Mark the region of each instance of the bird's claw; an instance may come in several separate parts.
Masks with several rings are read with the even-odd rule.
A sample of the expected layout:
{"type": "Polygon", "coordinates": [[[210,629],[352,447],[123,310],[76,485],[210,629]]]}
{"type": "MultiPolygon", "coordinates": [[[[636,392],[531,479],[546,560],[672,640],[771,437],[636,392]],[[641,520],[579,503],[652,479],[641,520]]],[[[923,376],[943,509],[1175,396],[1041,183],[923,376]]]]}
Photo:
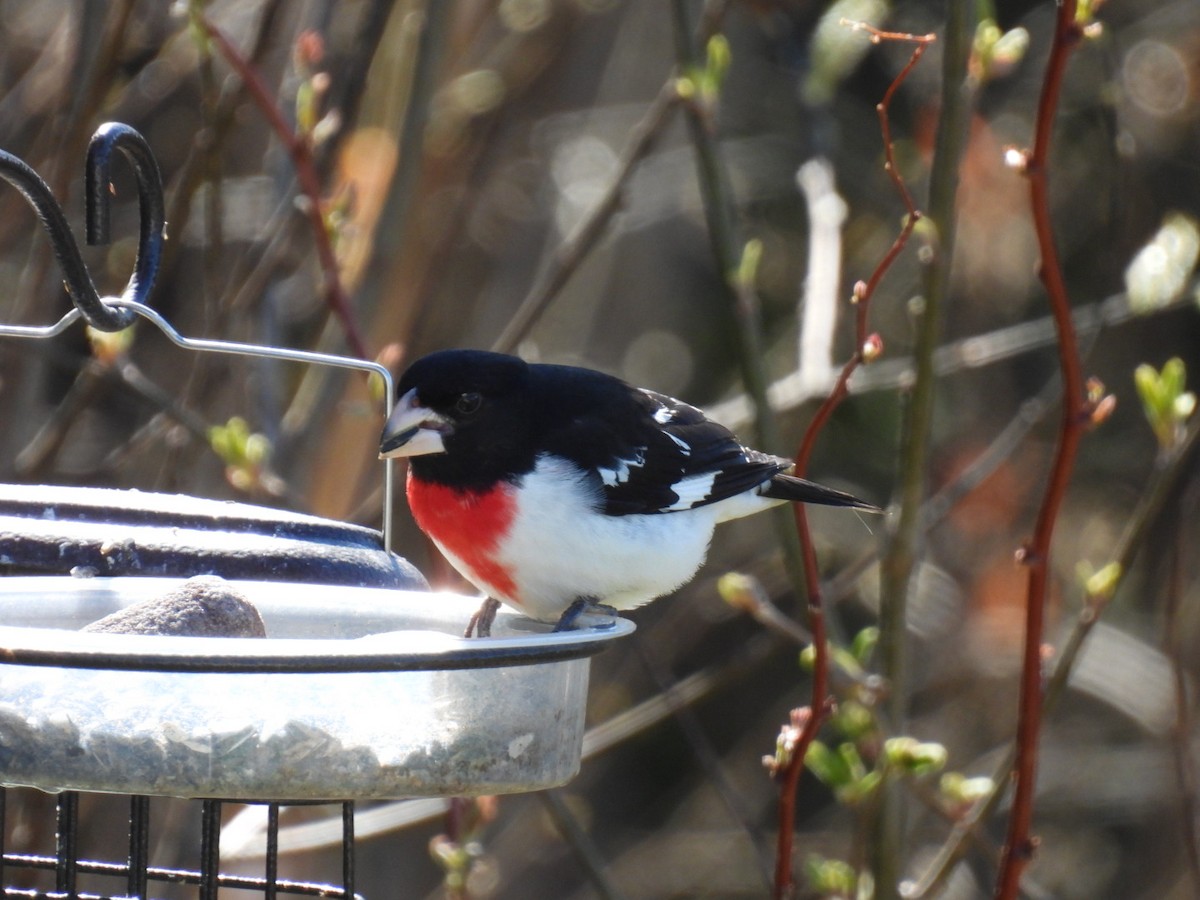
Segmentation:
{"type": "Polygon", "coordinates": [[[495,620],[500,604],[496,599],[487,597],[476,612],[472,616],[464,633],[465,638],[477,637],[482,638],[487,638],[491,636],[491,628],[495,620]]]}
{"type": "Polygon", "coordinates": [[[563,613],[553,629],[554,633],[576,630],[587,625],[594,627],[611,627],[618,614],[614,607],[598,603],[593,598],[577,598],[563,613]]]}

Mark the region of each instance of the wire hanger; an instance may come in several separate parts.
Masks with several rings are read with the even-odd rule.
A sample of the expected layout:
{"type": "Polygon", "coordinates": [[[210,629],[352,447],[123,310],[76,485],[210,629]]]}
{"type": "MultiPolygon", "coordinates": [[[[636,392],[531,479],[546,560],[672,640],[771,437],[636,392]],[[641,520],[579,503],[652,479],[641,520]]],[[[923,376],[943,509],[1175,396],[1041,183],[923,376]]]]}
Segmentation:
{"type": "MultiPolygon", "coordinates": [[[[133,169],[137,182],[140,218],[139,242],[134,271],[120,297],[99,295],[62,210],[45,181],[21,159],[0,149],[0,177],[17,189],[32,206],[50,240],[73,307],[54,324],[43,326],[0,324],[0,337],[50,339],[80,319],[101,332],[121,331],[139,318],[150,320],[172,343],[189,350],[272,359],[356,370],[379,375],[385,387],[385,414],[390,415],[394,402],[394,384],[390,370],[376,362],[316,352],[220,340],[185,337],[147,303],[161,260],[165,231],[165,208],[160,172],[149,145],[139,131],[120,123],[105,123],[94,133],[87,151],[85,178],[85,219],[87,244],[94,245],[108,243],[110,230],[110,176],[113,151],[119,150],[133,169]]],[[[382,529],[384,550],[392,552],[392,516],[394,484],[393,460],[384,460],[382,529]]]]}

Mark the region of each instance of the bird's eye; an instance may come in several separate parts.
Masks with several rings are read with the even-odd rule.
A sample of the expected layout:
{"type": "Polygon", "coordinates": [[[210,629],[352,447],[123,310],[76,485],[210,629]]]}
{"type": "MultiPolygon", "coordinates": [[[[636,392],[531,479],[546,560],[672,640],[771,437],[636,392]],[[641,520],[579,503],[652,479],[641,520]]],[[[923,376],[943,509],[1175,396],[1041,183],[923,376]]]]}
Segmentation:
{"type": "Polygon", "coordinates": [[[466,415],[470,415],[476,412],[480,408],[482,401],[481,395],[477,392],[465,392],[459,396],[455,403],[455,409],[459,414],[466,415]]]}

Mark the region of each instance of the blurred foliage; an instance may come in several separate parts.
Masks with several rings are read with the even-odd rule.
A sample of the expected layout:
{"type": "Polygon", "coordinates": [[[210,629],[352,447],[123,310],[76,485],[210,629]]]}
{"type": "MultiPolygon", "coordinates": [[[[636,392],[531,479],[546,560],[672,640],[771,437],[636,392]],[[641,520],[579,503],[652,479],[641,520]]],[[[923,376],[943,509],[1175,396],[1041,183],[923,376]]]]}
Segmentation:
{"type": "Polygon", "coordinates": [[[209,441],[214,453],[226,464],[225,475],[230,484],[239,491],[252,492],[260,482],[270,454],[270,441],[262,434],[250,432],[246,419],[234,415],[224,425],[212,425],[209,430],[209,441]]]}
{"type": "Polygon", "coordinates": [[[1194,392],[1185,390],[1186,376],[1185,365],[1182,359],[1174,356],[1164,364],[1160,372],[1148,364],[1139,365],[1134,372],[1136,386],[1147,418],[1162,450],[1166,452],[1175,448],[1182,438],[1184,426],[1195,411],[1196,399],[1194,392]]]}
{"type": "Polygon", "coordinates": [[[1150,312],[1179,298],[1190,284],[1200,253],[1200,228],[1194,218],[1185,214],[1172,212],[1167,214],[1162,225],[1147,244],[1133,258],[1125,271],[1125,285],[1132,306],[1139,312],[1150,312]]]}
{"type": "MultiPolygon", "coordinates": [[[[692,141],[681,115],[666,115],[599,240],[518,345],[526,358],[588,364],[700,404],[739,394],[737,343],[728,325],[725,277],[756,294],[765,339],[760,361],[780,400],[780,453],[792,453],[814,404],[787,402],[802,303],[838,303],[835,360],[854,350],[849,295],[885,254],[906,211],[887,179],[875,106],[910,53],[840,24],[843,17],[917,35],[943,29],[944,5],[926,0],[680,4],[701,41],[698,71],[677,72],[674,21],[665,4],[610,0],[210,0],[8,0],[0,3],[0,143],[47,177],[73,224],[81,223],[83,147],[101,121],[122,120],[145,133],[161,164],[167,192],[169,242],[152,302],[183,334],[349,353],[350,342],[328,302],[335,277],[370,353],[395,368],[435,347],[491,345],[621,168],[622,151],[663,86],[689,81],[716,137],[744,248],[736,273],[717,271],[707,235],[692,141]],[[829,160],[846,210],[839,296],[802,299],[809,217],[795,173],[812,158],[829,160]],[[196,17],[227,35],[310,152],[337,271],[323,270],[290,153],[196,17]]],[[[1136,899],[1196,895],[1182,823],[1194,798],[1170,762],[1173,740],[1193,759],[1195,710],[1177,706],[1176,674],[1190,703],[1200,668],[1194,482],[1176,492],[1172,525],[1154,522],[1133,568],[1079,572],[1080,560],[1106,560],[1161,456],[1192,422],[1184,371],[1200,367],[1200,313],[1194,300],[1200,211],[1200,6],[1193,0],[1113,0],[1085,5],[1091,26],[1068,71],[1052,155],[1053,218],[1090,373],[1120,400],[1086,439],[1057,532],[1051,652],[1090,596],[1113,595],[1065,696],[1045,725],[1031,896],[1136,899]],[[1178,594],[1173,651],[1164,651],[1164,597],[1178,594]],[[1173,575],[1164,548],[1183,548],[1173,575]]],[[[958,222],[929,471],[938,498],[966,476],[972,489],[930,509],[909,611],[914,670],[907,739],[863,711],[885,686],[871,681],[879,570],[871,562],[889,524],[813,509],[836,652],[850,698],[823,737],[827,775],[804,778],[798,803],[797,868],[811,855],[809,891],[859,896],[864,819],[833,800],[848,785],[864,798],[886,760],[911,774],[905,876],[916,878],[951,826],[980,798],[1013,730],[1024,577],[1012,556],[1028,535],[1054,437],[1054,358],[1022,174],[1004,163],[1028,145],[1052,16],[1052,2],[975,3],[974,113],[958,178],[958,222]]],[[[367,897],[437,895],[448,876],[479,897],[761,897],[767,892],[777,793],[761,758],[809,690],[793,639],[719,599],[714,580],[731,569],[752,573],[775,606],[804,623],[769,520],[723,525],[703,574],[678,595],[635,613],[638,635],[594,661],[590,719],[598,724],[692,675],[706,674],[701,695],[590,760],[562,794],[604,868],[606,888],[533,797],[502,798],[463,835],[434,820],[359,842],[359,890],[367,897]]],[[[358,376],[263,361],[188,353],[144,324],[114,340],[72,329],[48,342],[0,342],[0,479],[102,485],[253,499],[378,527],[380,392],[358,376]]],[[[870,311],[879,349],[821,439],[810,474],[885,504],[891,495],[923,273],[938,232],[928,224],[879,287],[870,311]]],[[[48,245],[20,196],[0,191],[0,321],[48,325],[68,308],[48,245]]],[[[897,165],[921,207],[940,109],[940,44],[934,43],[891,106],[897,165]]],[[[125,284],[138,231],[133,177],[115,165],[113,243],[84,251],[102,291],[125,284]]],[[[6,852],[49,852],[54,832],[38,794],[10,792],[6,852]]],[[[988,896],[1002,815],[984,826],[940,896],[988,896]]],[[[164,800],[156,861],[192,866],[198,824],[164,800]]],[[[81,812],[91,852],[122,858],[118,802],[93,797],[81,812]]],[[[441,588],[463,587],[414,529],[400,503],[396,543],[441,588]]],[[[284,874],[319,877],[340,865],[335,852],[284,855],[284,874]]],[[[745,431],[749,418],[732,403],[728,422],[745,431]]]]}
{"type": "Polygon", "coordinates": [[[853,867],[843,861],[827,859],[812,853],[807,859],[805,865],[807,879],[813,890],[824,897],[845,898],[850,900],[859,896],[858,887],[858,877],[853,867]]]}

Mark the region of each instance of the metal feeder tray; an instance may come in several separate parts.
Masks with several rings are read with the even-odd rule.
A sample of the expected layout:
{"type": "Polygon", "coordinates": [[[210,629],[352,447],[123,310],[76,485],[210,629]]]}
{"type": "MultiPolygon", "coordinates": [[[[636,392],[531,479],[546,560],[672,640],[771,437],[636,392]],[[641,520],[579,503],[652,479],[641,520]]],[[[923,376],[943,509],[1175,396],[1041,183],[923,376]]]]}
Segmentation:
{"type": "Polygon", "coordinates": [[[266,639],[177,637],[81,633],[75,629],[125,606],[163,593],[180,583],[178,579],[17,576],[4,579],[0,609],[0,767],[0,781],[6,785],[192,798],[229,797],[251,800],[354,800],[411,796],[458,796],[529,791],[563,784],[579,770],[589,659],[610,640],[632,632],[633,624],[620,618],[603,627],[563,633],[502,610],[490,640],[456,637],[479,602],[477,598],[386,589],[243,581],[227,582],[257,607],[271,636],[266,639]]]}

